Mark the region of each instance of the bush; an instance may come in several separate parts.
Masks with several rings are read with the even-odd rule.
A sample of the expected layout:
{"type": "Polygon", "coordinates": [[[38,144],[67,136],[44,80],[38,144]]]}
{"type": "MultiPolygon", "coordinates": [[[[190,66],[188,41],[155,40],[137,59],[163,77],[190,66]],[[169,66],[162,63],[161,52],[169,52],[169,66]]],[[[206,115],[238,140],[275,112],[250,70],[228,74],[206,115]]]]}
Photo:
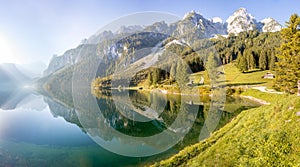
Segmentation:
{"type": "Polygon", "coordinates": [[[226,94],[228,95],[232,95],[237,91],[233,88],[226,88],[226,94]]]}

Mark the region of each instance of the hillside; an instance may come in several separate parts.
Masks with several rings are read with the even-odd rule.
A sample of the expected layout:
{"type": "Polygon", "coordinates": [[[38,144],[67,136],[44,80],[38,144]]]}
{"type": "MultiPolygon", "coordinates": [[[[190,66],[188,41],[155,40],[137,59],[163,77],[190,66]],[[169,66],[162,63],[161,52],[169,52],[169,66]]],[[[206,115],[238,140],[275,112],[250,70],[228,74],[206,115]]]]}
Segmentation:
{"type": "Polygon", "coordinates": [[[241,113],[227,125],[214,133],[208,138],[195,145],[186,148],[170,158],[154,165],[155,166],[287,166],[297,166],[300,162],[300,156],[299,151],[300,147],[300,143],[298,142],[300,135],[299,123],[300,117],[300,97],[284,95],[272,95],[271,99],[269,94],[268,94],[252,90],[243,94],[254,96],[258,98],[262,98],[272,103],[271,104],[257,108],[246,110],[241,113]]]}
{"type": "MultiPolygon", "coordinates": [[[[254,69],[244,73],[240,72],[238,68],[236,67],[236,63],[230,63],[223,66],[221,67],[224,69],[226,81],[224,84],[225,85],[229,87],[244,86],[249,86],[256,85],[265,86],[269,88],[272,88],[273,83],[274,79],[269,79],[261,78],[268,72],[274,73],[274,71],[268,70],[264,71],[260,69],[254,69]]],[[[202,76],[205,80],[205,84],[209,84],[210,80],[206,71],[203,71],[192,74],[191,79],[198,83],[202,76]]]]}

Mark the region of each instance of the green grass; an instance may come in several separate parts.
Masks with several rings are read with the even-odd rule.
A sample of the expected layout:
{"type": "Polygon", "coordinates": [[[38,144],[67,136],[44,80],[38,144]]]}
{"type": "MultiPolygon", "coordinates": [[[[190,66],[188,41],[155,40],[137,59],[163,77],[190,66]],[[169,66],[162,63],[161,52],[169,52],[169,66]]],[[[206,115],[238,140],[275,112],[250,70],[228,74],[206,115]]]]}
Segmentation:
{"type": "Polygon", "coordinates": [[[244,111],[233,120],[225,126],[211,135],[209,138],[194,145],[187,147],[177,154],[168,159],[155,164],[154,166],[300,166],[300,144],[299,140],[300,136],[300,117],[295,113],[300,112],[300,97],[294,96],[270,94],[250,90],[244,93],[244,94],[262,98],[262,99],[269,100],[272,104],[244,111]]]}
{"type": "MultiPolygon", "coordinates": [[[[228,86],[234,86],[253,85],[260,85],[269,87],[273,87],[272,86],[273,79],[267,79],[261,78],[268,72],[273,72],[271,71],[262,71],[258,69],[251,70],[245,73],[241,73],[232,62],[223,66],[223,71],[225,72],[226,80],[225,84],[228,86]]],[[[202,71],[194,74],[190,77],[196,82],[200,82],[199,81],[202,75],[203,76],[205,81],[205,84],[209,84],[209,78],[206,71],[202,71]]]]}

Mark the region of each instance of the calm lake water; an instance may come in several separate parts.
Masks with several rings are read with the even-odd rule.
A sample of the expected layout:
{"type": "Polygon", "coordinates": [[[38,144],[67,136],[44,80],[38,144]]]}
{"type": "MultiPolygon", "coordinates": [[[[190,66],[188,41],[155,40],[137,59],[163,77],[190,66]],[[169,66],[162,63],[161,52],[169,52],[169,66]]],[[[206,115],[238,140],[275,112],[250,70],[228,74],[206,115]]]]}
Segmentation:
{"type": "MultiPolygon", "coordinates": [[[[197,103],[179,96],[157,95],[143,92],[131,91],[127,94],[122,92],[113,97],[113,92],[103,92],[94,97],[100,110],[94,113],[76,110],[67,97],[56,98],[48,97],[39,94],[21,90],[16,91],[2,90],[0,93],[0,166],[141,166],[154,163],[161,159],[166,158],[176,153],[188,145],[198,142],[201,130],[209,113],[209,100],[204,98],[202,101],[197,103]],[[173,146],[159,154],[145,157],[130,157],[113,153],[118,151],[124,149],[137,149],[141,148],[141,155],[146,151],[161,151],[158,143],[164,140],[147,142],[133,144],[126,139],[122,139],[120,133],[132,138],[153,136],[161,133],[167,130],[175,134],[185,132],[184,138],[182,138],[173,146]],[[188,109],[196,107],[195,119],[191,118],[189,114],[181,117],[185,119],[179,121],[193,120],[190,127],[185,129],[175,129],[167,128],[175,122],[182,106],[188,109]],[[98,120],[95,122],[89,122],[89,120],[98,120]],[[112,133],[109,128],[115,129],[112,133]],[[107,151],[111,148],[116,151],[107,151]],[[162,111],[157,113],[152,110],[162,111]]],[[[220,119],[217,124],[216,130],[227,123],[235,116],[243,110],[258,106],[256,103],[243,99],[228,97],[224,111],[220,115],[220,119]]]]}

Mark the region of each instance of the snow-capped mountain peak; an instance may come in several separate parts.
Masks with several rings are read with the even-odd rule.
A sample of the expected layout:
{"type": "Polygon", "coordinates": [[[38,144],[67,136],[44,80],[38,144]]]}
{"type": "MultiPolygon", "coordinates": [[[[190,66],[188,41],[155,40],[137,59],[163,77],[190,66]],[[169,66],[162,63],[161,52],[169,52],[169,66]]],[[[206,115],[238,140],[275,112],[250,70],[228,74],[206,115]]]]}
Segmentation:
{"type": "Polygon", "coordinates": [[[227,32],[230,33],[238,34],[239,33],[245,31],[253,30],[257,28],[257,22],[253,16],[250,13],[249,14],[245,8],[240,8],[231,15],[226,21],[227,25],[227,32]]]}
{"type": "Polygon", "coordinates": [[[222,22],[222,19],[216,17],[212,19],[206,19],[203,15],[198,13],[193,10],[194,11],[189,12],[184,16],[182,20],[181,20],[176,24],[176,28],[174,34],[175,35],[183,35],[187,33],[193,33],[197,36],[201,36],[202,38],[209,37],[210,37],[216,34],[226,34],[226,28],[222,22]]]}
{"type": "Polygon", "coordinates": [[[259,26],[260,24],[260,28],[262,32],[274,32],[279,31],[283,28],[282,27],[277,21],[272,18],[268,17],[270,18],[266,18],[261,21],[260,20],[259,26]]]}
{"type": "Polygon", "coordinates": [[[186,13],[182,20],[178,22],[175,32],[175,34],[183,34],[186,32],[191,32],[192,29],[195,28],[199,30],[196,34],[202,33],[204,37],[210,37],[219,34],[224,35],[232,33],[235,34],[246,31],[257,30],[263,32],[273,32],[278,31],[282,28],[280,24],[273,19],[269,18],[265,19],[261,22],[258,22],[253,15],[248,12],[246,8],[239,8],[227,19],[225,23],[223,21],[220,17],[214,17],[210,19],[206,19],[203,15],[198,13],[194,10],[190,11],[191,12],[186,13]]]}
{"type": "Polygon", "coordinates": [[[193,10],[185,14],[185,17],[184,15],[183,20],[188,20],[194,23],[195,24],[197,24],[203,20],[205,18],[200,14],[198,13],[193,10]]]}
{"type": "Polygon", "coordinates": [[[193,11],[188,12],[184,15],[183,20],[194,15],[198,14],[195,10],[191,10],[193,11]]]}

